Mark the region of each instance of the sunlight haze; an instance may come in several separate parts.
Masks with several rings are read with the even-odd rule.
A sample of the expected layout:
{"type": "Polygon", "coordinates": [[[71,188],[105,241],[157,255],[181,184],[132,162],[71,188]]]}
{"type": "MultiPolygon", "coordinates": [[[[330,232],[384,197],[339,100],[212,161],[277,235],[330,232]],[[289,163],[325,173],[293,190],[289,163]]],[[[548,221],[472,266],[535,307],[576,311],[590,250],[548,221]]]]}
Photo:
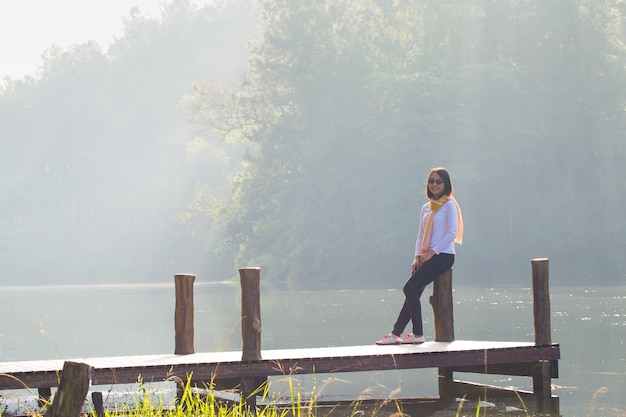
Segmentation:
{"type": "MultiPolygon", "coordinates": [[[[19,79],[27,75],[34,75],[41,64],[43,52],[55,44],[65,48],[94,39],[105,51],[111,42],[123,32],[123,19],[128,16],[133,7],[138,8],[141,15],[149,17],[159,16],[161,5],[168,2],[161,0],[95,0],[91,1],[75,0],[0,0],[0,80],[8,77],[19,79]]],[[[199,0],[192,3],[199,5],[211,3],[211,0],[199,0]]]]}

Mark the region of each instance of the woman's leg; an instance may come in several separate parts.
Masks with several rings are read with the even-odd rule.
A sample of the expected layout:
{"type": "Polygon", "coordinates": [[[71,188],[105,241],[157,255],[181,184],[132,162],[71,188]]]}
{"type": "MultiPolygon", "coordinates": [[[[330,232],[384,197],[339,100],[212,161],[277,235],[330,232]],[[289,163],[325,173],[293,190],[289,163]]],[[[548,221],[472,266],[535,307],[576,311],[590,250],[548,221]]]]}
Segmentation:
{"type": "Polygon", "coordinates": [[[401,336],[406,326],[411,319],[409,307],[406,298],[393,328],[392,333],[397,336],[401,336]]]}
{"type": "Polygon", "coordinates": [[[410,277],[403,288],[405,296],[405,302],[394,326],[393,334],[400,335],[408,323],[409,317],[412,322],[412,326],[413,334],[419,336],[423,335],[423,328],[420,298],[426,286],[432,282],[439,276],[453,265],[454,261],[454,255],[442,253],[432,257],[430,260],[420,266],[410,277]],[[400,330],[400,334],[395,332],[400,330]]]}

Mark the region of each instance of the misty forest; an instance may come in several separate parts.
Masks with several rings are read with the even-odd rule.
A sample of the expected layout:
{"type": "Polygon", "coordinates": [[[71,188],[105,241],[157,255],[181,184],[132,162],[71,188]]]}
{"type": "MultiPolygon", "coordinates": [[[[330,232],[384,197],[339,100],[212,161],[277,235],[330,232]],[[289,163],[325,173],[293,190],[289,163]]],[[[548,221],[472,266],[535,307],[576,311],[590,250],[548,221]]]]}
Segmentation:
{"type": "Polygon", "coordinates": [[[21,79],[4,78],[0,84],[0,285],[33,285],[173,282],[174,273],[195,273],[200,281],[223,281],[237,276],[237,267],[261,266],[263,285],[292,289],[401,287],[411,268],[428,170],[444,165],[450,172],[465,224],[464,243],[458,247],[453,279],[460,284],[530,286],[530,259],[549,257],[551,282],[563,285],[616,284],[624,281],[626,181],[626,1],[620,0],[408,0],[227,0],[200,7],[186,0],[163,3],[161,16],[148,18],[137,9],[128,10],[123,34],[105,49],[91,40],[63,49],[53,44],[43,54],[38,73],[21,79]]]}

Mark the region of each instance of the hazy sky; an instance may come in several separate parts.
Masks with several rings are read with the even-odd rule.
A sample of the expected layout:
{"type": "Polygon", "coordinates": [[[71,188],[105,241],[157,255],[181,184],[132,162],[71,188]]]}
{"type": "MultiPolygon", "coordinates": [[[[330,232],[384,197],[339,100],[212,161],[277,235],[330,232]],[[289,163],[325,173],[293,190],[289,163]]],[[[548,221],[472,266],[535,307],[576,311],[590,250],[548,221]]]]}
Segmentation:
{"type": "MultiPolygon", "coordinates": [[[[94,39],[106,50],[115,37],[121,35],[123,27],[123,18],[128,16],[132,7],[137,7],[144,16],[155,17],[159,16],[161,6],[172,1],[158,0],[0,0],[0,82],[6,76],[21,78],[27,74],[34,74],[42,61],[42,53],[52,45],[57,44],[64,48],[70,45],[82,43],[94,39]]],[[[193,4],[208,4],[213,0],[194,0],[193,4]]]]}

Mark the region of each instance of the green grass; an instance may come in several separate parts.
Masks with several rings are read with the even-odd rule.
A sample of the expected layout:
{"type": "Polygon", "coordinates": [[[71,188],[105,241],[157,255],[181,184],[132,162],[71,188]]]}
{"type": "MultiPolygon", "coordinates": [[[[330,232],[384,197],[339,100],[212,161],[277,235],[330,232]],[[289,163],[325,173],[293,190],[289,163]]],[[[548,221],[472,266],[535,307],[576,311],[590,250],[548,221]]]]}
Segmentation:
{"type": "MultiPolygon", "coordinates": [[[[323,414],[318,411],[318,400],[328,386],[340,380],[331,377],[320,386],[314,386],[312,394],[305,399],[296,386],[297,379],[287,375],[282,382],[287,382],[288,392],[270,397],[269,383],[263,383],[250,395],[259,401],[257,406],[250,406],[241,395],[232,395],[239,400],[228,400],[220,397],[218,392],[212,389],[213,384],[209,383],[202,387],[192,386],[191,377],[186,381],[173,379],[181,389],[175,401],[164,401],[164,394],[152,395],[140,379],[136,394],[132,399],[121,404],[105,406],[104,417],[302,417],[316,417],[330,414],[341,417],[366,416],[376,416],[386,406],[392,404],[394,412],[385,414],[403,415],[400,401],[390,399],[378,401],[375,406],[368,406],[368,412],[363,411],[361,400],[356,400],[339,410],[325,405],[323,414]]],[[[44,417],[51,402],[41,399],[44,405],[40,410],[20,410],[20,414],[25,414],[31,417],[44,417]]],[[[87,417],[96,417],[97,413],[90,401],[87,417]]],[[[0,396],[0,417],[5,415],[6,411],[0,396]]]]}
{"type": "MultiPolygon", "coordinates": [[[[320,386],[314,385],[312,392],[304,398],[296,386],[297,379],[291,376],[287,376],[280,382],[286,382],[287,392],[270,397],[269,384],[265,383],[260,386],[252,394],[258,401],[257,406],[251,406],[239,395],[232,395],[231,399],[227,400],[212,388],[213,384],[209,383],[201,387],[192,386],[191,377],[186,381],[173,379],[180,388],[179,394],[174,402],[163,400],[164,393],[155,395],[139,381],[138,389],[131,399],[117,405],[109,405],[104,412],[104,417],[326,417],[400,417],[414,415],[428,415],[432,417],[509,416],[524,417],[535,416],[533,412],[529,410],[521,396],[516,392],[519,410],[511,413],[482,406],[480,401],[487,401],[487,392],[482,392],[475,402],[466,401],[465,395],[457,404],[452,403],[445,407],[440,405],[424,409],[422,404],[410,405],[410,401],[393,398],[400,392],[400,388],[390,392],[386,399],[372,400],[356,400],[338,405],[330,405],[319,400],[327,389],[334,383],[342,381],[331,377],[320,386]]],[[[594,394],[585,417],[602,415],[626,417],[626,412],[615,408],[598,406],[597,399],[607,388],[601,388],[594,394]]],[[[44,417],[49,403],[45,403],[44,408],[22,412],[30,417],[44,417]]],[[[5,416],[7,412],[0,396],[0,417],[5,416]]],[[[97,417],[92,405],[86,416],[97,417]]],[[[362,397],[368,397],[366,391],[362,397]]]]}
{"type": "MultiPolygon", "coordinates": [[[[113,410],[104,412],[105,417],[232,417],[310,417],[317,416],[316,407],[316,400],[319,394],[314,391],[311,400],[305,402],[302,398],[300,393],[295,390],[293,383],[293,378],[288,378],[289,390],[289,400],[286,405],[279,405],[268,397],[269,393],[268,384],[262,384],[252,395],[256,396],[261,404],[253,408],[242,398],[237,401],[226,401],[216,396],[216,392],[210,388],[198,389],[191,386],[190,379],[186,382],[181,394],[174,404],[166,405],[161,398],[155,402],[140,385],[140,394],[134,403],[121,406],[113,410]]],[[[358,413],[358,402],[354,402],[353,410],[348,416],[358,413]]],[[[90,417],[96,417],[96,410],[91,410],[90,417]]]]}

